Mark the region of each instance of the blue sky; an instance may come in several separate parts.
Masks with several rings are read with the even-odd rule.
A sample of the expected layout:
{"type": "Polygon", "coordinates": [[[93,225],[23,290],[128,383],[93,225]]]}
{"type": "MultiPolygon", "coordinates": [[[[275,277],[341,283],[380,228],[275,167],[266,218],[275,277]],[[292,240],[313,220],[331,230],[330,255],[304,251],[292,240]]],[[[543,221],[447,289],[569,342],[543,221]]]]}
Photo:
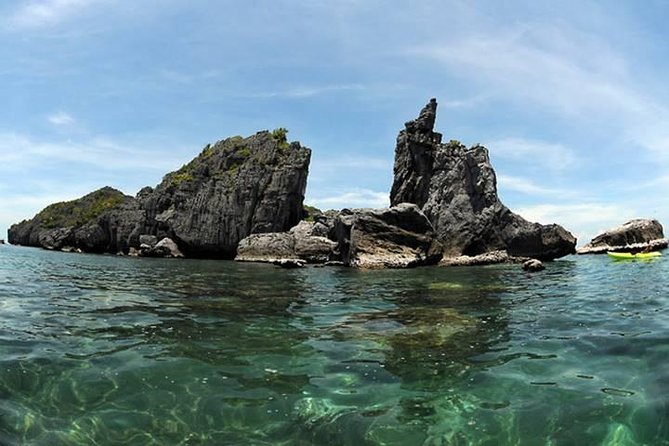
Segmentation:
{"type": "Polygon", "coordinates": [[[663,1],[505,1],[249,0],[242,3],[224,0],[4,0],[0,11],[0,232],[52,202],[75,198],[107,184],[133,195],[143,186],[159,184],[162,175],[192,159],[206,144],[232,135],[249,135],[261,129],[289,128],[289,137],[313,149],[306,203],[325,208],[384,206],[388,201],[396,134],[432,96],[439,100],[437,126],[446,140],[457,139],[468,145],[481,143],[489,148],[503,202],[526,218],[544,223],[559,222],[576,234],[581,245],[596,233],[634,217],[654,217],[669,225],[669,91],[666,87],[669,59],[668,3],[663,1]]]}

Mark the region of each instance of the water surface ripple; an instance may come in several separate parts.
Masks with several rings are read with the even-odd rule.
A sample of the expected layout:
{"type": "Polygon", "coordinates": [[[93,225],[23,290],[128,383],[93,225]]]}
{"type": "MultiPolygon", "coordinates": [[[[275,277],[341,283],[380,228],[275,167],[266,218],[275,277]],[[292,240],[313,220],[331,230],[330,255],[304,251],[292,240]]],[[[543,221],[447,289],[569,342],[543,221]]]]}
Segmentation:
{"type": "Polygon", "coordinates": [[[613,262],[605,257],[571,257],[549,264],[545,272],[530,275],[513,266],[366,271],[337,268],[309,268],[288,271],[265,265],[213,261],[142,259],[70,254],[0,246],[0,445],[419,445],[668,445],[669,439],[669,300],[665,286],[669,268],[666,256],[650,262],[613,262]]]}

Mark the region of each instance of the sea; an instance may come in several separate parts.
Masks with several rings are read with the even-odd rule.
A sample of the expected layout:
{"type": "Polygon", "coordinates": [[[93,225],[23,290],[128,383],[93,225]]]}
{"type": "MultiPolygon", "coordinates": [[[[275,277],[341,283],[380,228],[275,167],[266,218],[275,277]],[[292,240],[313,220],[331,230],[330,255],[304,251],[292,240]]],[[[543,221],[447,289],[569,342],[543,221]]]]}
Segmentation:
{"type": "Polygon", "coordinates": [[[570,256],[548,264],[545,271],[527,274],[517,264],[476,267],[429,267],[401,270],[360,270],[338,267],[285,270],[271,265],[219,261],[135,258],[55,252],[0,245],[0,445],[378,445],[427,446],[468,445],[669,445],[669,254],[649,261],[614,261],[606,256],[570,256]]]}

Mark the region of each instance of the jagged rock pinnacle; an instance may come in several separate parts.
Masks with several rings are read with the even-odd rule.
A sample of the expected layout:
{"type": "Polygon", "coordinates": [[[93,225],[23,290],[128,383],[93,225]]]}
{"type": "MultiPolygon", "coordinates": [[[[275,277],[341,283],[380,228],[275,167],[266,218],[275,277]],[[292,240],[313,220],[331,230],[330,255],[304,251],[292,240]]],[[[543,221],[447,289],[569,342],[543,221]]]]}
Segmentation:
{"type": "Polygon", "coordinates": [[[414,131],[426,131],[430,132],[433,131],[436,117],[437,103],[436,98],[431,98],[429,102],[421,111],[417,119],[410,121],[405,124],[407,130],[414,131]]]}

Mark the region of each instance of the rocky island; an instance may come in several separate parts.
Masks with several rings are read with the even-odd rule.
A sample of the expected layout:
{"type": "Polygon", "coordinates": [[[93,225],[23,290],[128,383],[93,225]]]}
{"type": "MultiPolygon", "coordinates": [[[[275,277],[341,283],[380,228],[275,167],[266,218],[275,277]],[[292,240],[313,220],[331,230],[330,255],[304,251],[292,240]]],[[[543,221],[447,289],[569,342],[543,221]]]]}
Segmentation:
{"type": "Polygon", "coordinates": [[[285,129],[278,129],[272,132],[263,131],[247,138],[233,137],[206,146],[198,156],[178,170],[167,174],[156,188],[145,187],[134,197],[126,196],[119,191],[106,187],[74,201],[50,205],[30,220],[14,225],[8,230],[10,243],[59,250],[71,250],[100,253],[131,253],[141,248],[140,236],[154,236],[157,241],[166,238],[173,240],[184,255],[190,257],[233,258],[239,241],[253,233],[289,230],[303,218],[303,203],[311,151],[297,143],[288,143],[285,129]]]}
{"type": "Polygon", "coordinates": [[[622,225],[606,231],[598,235],[587,244],[577,250],[577,254],[603,254],[609,251],[626,252],[632,252],[646,249],[653,250],[658,250],[667,248],[669,242],[664,236],[662,225],[657,220],[651,219],[635,219],[627,222],[622,225]]]}
{"type": "Polygon", "coordinates": [[[285,129],[260,132],[247,138],[233,137],[206,146],[198,156],[180,169],[166,175],[158,186],[143,188],[134,198],[108,186],[74,201],[50,205],[33,218],[14,225],[8,230],[10,243],[56,250],[155,256],[224,258],[245,261],[336,264],[358,267],[406,267],[439,263],[443,259],[469,259],[464,264],[492,263],[517,258],[550,260],[575,252],[576,239],[561,226],[530,223],[504,206],[497,197],[496,178],[486,148],[478,145],[468,149],[458,142],[442,143],[442,135],[434,131],[437,103],[433,98],[422,110],[417,119],[407,122],[399,133],[395,151],[394,180],[390,194],[391,207],[386,209],[344,209],[340,211],[307,211],[303,205],[311,151],[297,142],[288,143],[285,129]]]}

